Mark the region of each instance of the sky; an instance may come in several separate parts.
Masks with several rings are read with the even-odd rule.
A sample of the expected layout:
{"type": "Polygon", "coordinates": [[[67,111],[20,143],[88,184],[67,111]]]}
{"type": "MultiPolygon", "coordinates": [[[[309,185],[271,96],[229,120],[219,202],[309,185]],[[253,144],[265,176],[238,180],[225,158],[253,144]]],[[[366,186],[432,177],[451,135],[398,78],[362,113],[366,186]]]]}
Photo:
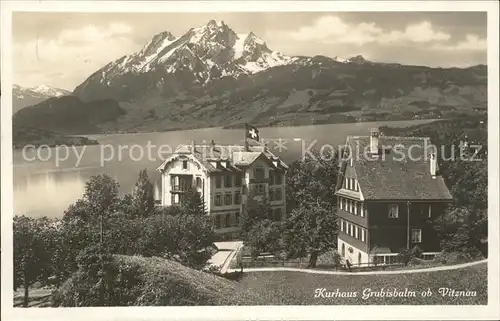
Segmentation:
{"type": "Polygon", "coordinates": [[[269,48],[286,54],[311,56],[318,55],[346,57],[361,55],[366,59],[379,62],[389,62],[437,67],[464,67],[479,64],[486,64],[487,49],[486,32],[486,13],[480,12],[301,12],[213,13],[88,13],[14,12],[12,18],[13,82],[22,86],[29,87],[45,84],[71,91],[93,73],[108,63],[125,55],[139,51],[156,33],[169,31],[176,36],[180,36],[192,28],[207,24],[210,19],[222,20],[237,33],[248,33],[252,31],[266,42],[269,48]]]}

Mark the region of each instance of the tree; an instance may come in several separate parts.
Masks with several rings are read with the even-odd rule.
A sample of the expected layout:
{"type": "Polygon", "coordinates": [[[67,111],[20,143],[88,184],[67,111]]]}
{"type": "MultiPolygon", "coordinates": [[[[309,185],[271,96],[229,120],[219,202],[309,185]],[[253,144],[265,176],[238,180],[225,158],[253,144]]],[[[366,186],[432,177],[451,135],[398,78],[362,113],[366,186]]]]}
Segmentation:
{"type": "Polygon", "coordinates": [[[215,237],[210,217],[197,214],[189,214],[172,216],[174,229],[171,233],[171,243],[175,244],[175,249],[172,254],[184,265],[196,269],[203,269],[213,254],[215,237]]]}
{"type": "Polygon", "coordinates": [[[286,189],[287,209],[289,213],[295,208],[300,206],[303,202],[308,203],[315,202],[319,198],[321,202],[326,202],[332,205],[336,205],[336,198],[334,194],[336,190],[336,186],[338,171],[338,155],[336,152],[322,153],[315,151],[311,155],[307,155],[302,159],[291,164],[286,176],[286,189]]]}
{"type": "Polygon", "coordinates": [[[442,248],[446,252],[459,252],[464,254],[469,258],[474,258],[485,251],[482,249],[484,236],[487,232],[487,215],[484,211],[471,209],[467,207],[459,207],[457,208],[451,208],[437,220],[437,227],[440,235],[442,248]]]}
{"type": "Polygon", "coordinates": [[[107,175],[101,175],[93,176],[87,181],[83,197],[83,201],[86,207],[87,214],[94,223],[98,222],[102,217],[104,218],[114,213],[117,209],[120,203],[119,192],[119,184],[107,175]]]}
{"type": "Polygon", "coordinates": [[[271,252],[275,253],[280,251],[280,243],[282,224],[283,223],[274,221],[273,210],[266,198],[259,199],[250,194],[248,200],[240,218],[240,234],[245,244],[252,249],[252,253],[255,257],[262,252],[271,252]]]}
{"type": "Polygon", "coordinates": [[[36,281],[44,281],[54,272],[52,252],[54,249],[54,242],[57,231],[56,222],[45,217],[39,218],[34,218],[23,216],[15,216],[14,219],[13,231],[14,237],[13,243],[14,247],[14,290],[20,286],[24,286],[24,299],[23,306],[28,307],[29,286],[36,281]]]}
{"type": "Polygon", "coordinates": [[[207,214],[207,212],[204,200],[200,193],[197,190],[195,186],[191,186],[193,187],[188,188],[184,194],[181,200],[181,207],[183,207],[186,213],[189,214],[203,215],[207,214]]]}
{"type": "Polygon", "coordinates": [[[153,184],[149,181],[148,174],[146,169],[140,171],[139,176],[134,188],[132,196],[132,200],[133,206],[138,216],[148,216],[152,214],[154,210],[155,206],[154,193],[154,189],[153,184]]]}
{"type": "Polygon", "coordinates": [[[186,211],[185,210],[182,206],[176,204],[169,206],[165,207],[161,207],[157,208],[156,212],[158,215],[165,216],[173,216],[185,214],[186,211]]]}
{"type": "MultiPolygon", "coordinates": [[[[118,192],[119,186],[116,182],[107,175],[92,176],[86,183],[83,198],[72,204],[64,214],[62,221],[60,242],[57,254],[60,261],[58,264],[63,277],[77,270],[76,258],[81,251],[92,244],[100,244],[101,229],[103,237],[106,231],[105,227],[106,221],[117,213],[122,207],[127,210],[125,203],[120,200],[118,192]]],[[[105,242],[122,242],[118,239],[106,239],[105,242]]]]}
{"type": "Polygon", "coordinates": [[[282,250],[281,238],[283,229],[281,222],[275,222],[268,219],[263,219],[263,220],[255,222],[247,233],[246,233],[244,241],[246,246],[249,246],[252,250],[252,256],[256,257],[263,252],[267,252],[275,254],[279,254],[282,250]]]}
{"type": "Polygon", "coordinates": [[[317,203],[307,203],[303,202],[299,207],[295,208],[285,222],[284,243],[288,258],[303,257],[309,254],[309,267],[315,268],[318,256],[332,249],[336,249],[337,231],[337,221],[335,208],[329,203],[318,200],[317,203]]]}
{"type": "Polygon", "coordinates": [[[248,196],[248,200],[241,214],[240,221],[240,226],[242,238],[247,241],[247,235],[255,225],[265,220],[273,220],[272,208],[269,204],[267,198],[260,199],[256,198],[250,193],[248,196]]]}

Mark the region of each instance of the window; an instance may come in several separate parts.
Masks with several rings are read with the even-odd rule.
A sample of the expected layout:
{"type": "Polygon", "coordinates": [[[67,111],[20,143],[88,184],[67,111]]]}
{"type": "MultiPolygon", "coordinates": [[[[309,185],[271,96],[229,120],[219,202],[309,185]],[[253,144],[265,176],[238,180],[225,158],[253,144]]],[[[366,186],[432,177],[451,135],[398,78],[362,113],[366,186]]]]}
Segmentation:
{"type": "Polygon", "coordinates": [[[274,180],[275,182],[274,175],[275,177],[275,172],[274,170],[270,170],[269,173],[269,185],[274,185],[274,180]]]}
{"type": "Polygon", "coordinates": [[[282,210],[281,208],[278,208],[274,209],[274,220],[277,221],[281,221],[282,217],[282,210]]]}
{"type": "Polygon", "coordinates": [[[182,161],[182,168],[184,169],[188,169],[188,162],[186,161],[182,161]]]}
{"type": "Polygon", "coordinates": [[[365,233],[366,235],[366,231],[365,229],[361,229],[361,241],[364,242],[365,242],[365,237],[366,237],[365,233]]]}
{"type": "Polygon", "coordinates": [[[353,213],[353,201],[351,200],[349,200],[349,212],[352,213],[353,213]]]}
{"type": "Polygon", "coordinates": [[[242,182],[242,176],[239,174],[237,174],[234,176],[235,180],[235,187],[240,187],[242,182]]]}
{"type": "Polygon", "coordinates": [[[225,217],[225,225],[226,227],[230,227],[232,226],[231,221],[231,214],[226,214],[225,217]]]}
{"type": "Polygon", "coordinates": [[[241,196],[240,191],[236,191],[234,195],[234,203],[237,204],[241,204],[241,196]]]}
{"type": "Polygon", "coordinates": [[[276,188],[274,191],[275,196],[274,197],[275,200],[280,201],[282,200],[282,189],[280,188],[276,188]]]}
{"type": "Polygon", "coordinates": [[[358,202],[354,202],[354,214],[357,215],[358,213],[358,202]]]}
{"type": "Polygon", "coordinates": [[[347,189],[348,189],[348,178],[345,178],[344,181],[344,188],[347,189]]]}
{"type": "Polygon", "coordinates": [[[399,212],[399,206],[396,204],[390,204],[389,207],[389,218],[398,218],[399,212]]]}
{"type": "Polygon", "coordinates": [[[359,227],[355,226],[355,238],[358,239],[359,237],[359,227]]]}
{"type": "Polygon", "coordinates": [[[200,177],[196,177],[196,186],[197,188],[201,188],[202,186],[202,179],[200,177]]]}
{"type": "Polygon", "coordinates": [[[215,215],[214,219],[215,221],[215,229],[220,229],[221,227],[221,216],[219,215],[215,215]]]}
{"type": "Polygon", "coordinates": [[[240,222],[239,217],[240,219],[240,213],[236,212],[235,215],[235,226],[239,226],[240,222]]]}
{"type": "Polygon", "coordinates": [[[432,207],[430,203],[428,206],[428,218],[431,218],[432,216],[432,207]]]}
{"type": "Polygon", "coordinates": [[[354,179],[354,190],[357,191],[359,190],[358,186],[358,182],[357,179],[354,179]]]}
{"type": "Polygon", "coordinates": [[[216,176],[215,179],[216,184],[216,188],[221,188],[222,180],[221,176],[216,176]]]}
{"type": "Polygon", "coordinates": [[[222,206],[222,195],[219,193],[215,195],[215,206],[222,206]]]}
{"type": "Polygon", "coordinates": [[[265,175],[264,172],[264,168],[262,167],[256,167],[254,170],[254,178],[260,180],[264,179],[265,175]]]}
{"type": "Polygon", "coordinates": [[[349,178],[347,178],[347,189],[349,189],[350,191],[351,187],[351,179],[349,178]]]}
{"type": "Polygon", "coordinates": [[[265,188],[264,184],[256,184],[255,187],[255,194],[257,195],[261,195],[265,193],[265,188]]]}
{"type": "Polygon", "coordinates": [[[224,183],[225,187],[228,188],[232,187],[232,177],[231,175],[227,175],[223,178],[225,178],[224,183]]]}
{"type": "Polygon", "coordinates": [[[365,216],[365,211],[363,203],[360,203],[360,216],[363,217],[365,216]]]}
{"type": "Polygon", "coordinates": [[[422,235],[421,236],[422,232],[421,229],[412,229],[412,243],[421,243],[422,235]]]}
{"type": "Polygon", "coordinates": [[[342,198],[339,197],[338,199],[339,207],[342,211],[343,208],[343,202],[342,198]]]}
{"type": "Polygon", "coordinates": [[[268,194],[269,201],[272,201],[270,202],[274,201],[274,190],[271,188],[269,188],[269,196],[268,194]]]}
{"type": "Polygon", "coordinates": [[[344,221],[342,220],[340,220],[340,229],[343,233],[344,229],[344,221]]]}
{"type": "Polygon", "coordinates": [[[226,194],[225,192],[224,203],[226,205],[232,205],[232,193],[228,192],[226,194]]]}
{"type": "Polygon", "coordinates": [[[280,172],[275,172],[274,175],[274,184],[277,185],[282,185],[282,176],[280,172]]]}

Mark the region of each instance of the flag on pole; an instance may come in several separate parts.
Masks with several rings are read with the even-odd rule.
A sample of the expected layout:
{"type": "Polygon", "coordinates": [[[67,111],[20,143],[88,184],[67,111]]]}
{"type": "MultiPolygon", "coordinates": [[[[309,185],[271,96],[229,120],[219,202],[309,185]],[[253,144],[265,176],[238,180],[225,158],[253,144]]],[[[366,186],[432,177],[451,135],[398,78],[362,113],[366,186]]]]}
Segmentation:
{"type": "Polygon", "coordinates": [[[259,132],[257,128],[251,125],[247,124],[246,125],[246,136],[244,137],[251,139],[256,140],[254,141],[259,141],[260,137],[259,136],[259,132]]]}

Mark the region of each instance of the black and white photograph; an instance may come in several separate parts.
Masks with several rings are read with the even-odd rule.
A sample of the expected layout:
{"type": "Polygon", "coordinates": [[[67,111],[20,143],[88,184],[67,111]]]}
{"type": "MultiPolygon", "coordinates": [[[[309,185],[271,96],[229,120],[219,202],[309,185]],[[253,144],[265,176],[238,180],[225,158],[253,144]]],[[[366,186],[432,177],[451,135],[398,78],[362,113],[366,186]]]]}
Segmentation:
{"type": "Polygon", "coordinates": [[[499,316],[499,249],[498,190],[499,186],[498,5],[495,1],[343,1],[145,1],[3,1],[2,10],[1,198],[2,202],[2,320],[58,320],[180,318],[188,320],[295,319],[498,320],[499,316]]]}

